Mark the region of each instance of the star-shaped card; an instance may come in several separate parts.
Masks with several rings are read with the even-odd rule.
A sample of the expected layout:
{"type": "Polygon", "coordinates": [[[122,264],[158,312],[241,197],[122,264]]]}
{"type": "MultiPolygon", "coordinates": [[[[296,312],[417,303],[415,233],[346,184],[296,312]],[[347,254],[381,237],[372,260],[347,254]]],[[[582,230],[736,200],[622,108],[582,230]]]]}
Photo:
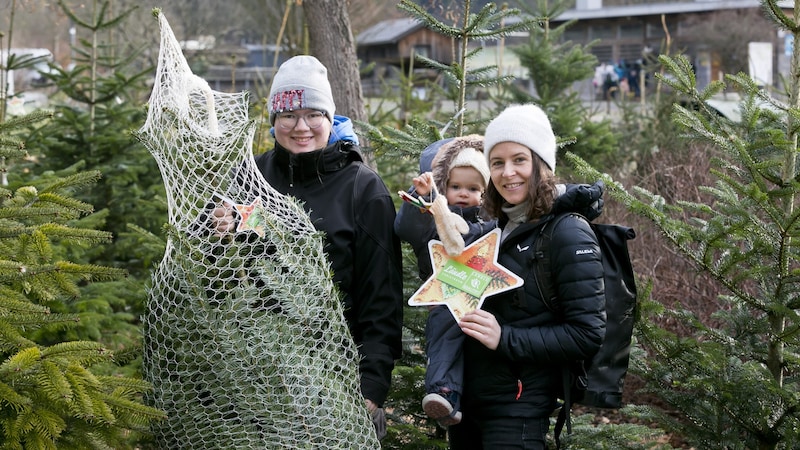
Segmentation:
{"type": "Polygon", "coordinates": [[[234,207],[241,217],[236,231],[239,232],[250,230],[255,231],[262,239],[265,235],[265,224],[263,208],[261,198],[257,198],[249,205],[234,204],[234,207]]]}
{"type": "Polygon", "coordinates": [[[265,229],[266,225],[264,206],[261,198],[257,197],[249,204],[239,204],[228,198],[219,194],[215,194],[215,197],[219,199],[221,203],[237,214],[239,218],[236,230],[238,232],[252,231],[262,238],[265,236],[266,231],[265,229]]]}
{"type": "Polygon", "coordinates": [[[448,255],[442,243],[437,240],[430,240],[428,247],[434,273],[409,299],[408,304],[412,306],[426,306],[446,304],[457,322],[468,312],[480,308],[487,297],[519,287],[524,283],[521,278],[498,263],[498,257],[501,233],[500,229],[495,229],[465,248],[463,252],[456,256],[448,255]]]}

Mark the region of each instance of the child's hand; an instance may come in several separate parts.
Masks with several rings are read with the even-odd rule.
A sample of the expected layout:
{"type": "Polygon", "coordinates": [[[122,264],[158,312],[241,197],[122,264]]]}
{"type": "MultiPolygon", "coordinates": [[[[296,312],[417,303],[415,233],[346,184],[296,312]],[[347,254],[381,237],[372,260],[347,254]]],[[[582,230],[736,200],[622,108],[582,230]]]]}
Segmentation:
{"type": "Polygon", "coordinates": [[[426,172],[412,179],[412,183],[414,187],[416,193],[421,196],[428,196],[432,190],[433,180],[433,176],[431,172],[426,172]]]}
{"type": "Polygon", "coordinates": [[[228,233],[232,232],[236,226],[236,221],[233,214],[233,205],[227,202],[223,202],[222,206],[218,206],[212,211],[211,218],[211,226],[216,237],[221,237],[228,233]]]}

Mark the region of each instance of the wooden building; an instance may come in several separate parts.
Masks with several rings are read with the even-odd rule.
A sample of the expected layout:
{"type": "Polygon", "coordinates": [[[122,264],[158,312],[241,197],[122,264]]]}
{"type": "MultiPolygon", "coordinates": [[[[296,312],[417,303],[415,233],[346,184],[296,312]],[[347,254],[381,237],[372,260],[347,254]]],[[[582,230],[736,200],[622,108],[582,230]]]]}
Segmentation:
{"type": "MultiPolygon", "coordinates": [[[[555,24],[576,21],[566,32],[564,39],[583,44],[598,40],[591,50],[601,63],[633,62],[650,57],[655,58],[664,50],[664,44],[669,36],[672,54],[679,52],[688,56],[697,69],[698,83],[701,87],[723,75],[719,56],[707,42],[699,41],[690,36],[690,24],[711,18],[714,13],[727,10],[761,10],[760,0],[705,0],[643,3],[604,7],[602,0],[577,0],[576,6],[551,20],[555,24]]],[[[376,69],[364,78],[365,90],[387,76],[386,67],[410,67],[409,62],[413,54],[420,54],[449,65],[454,57],[453,43],[450,39],[426,28],[418,21],[407,18],[381,21],[357,36],[358,57],[363,65],[375,63],[376,69]]],[[[471,45],[480,45],[484,48],[472,62],[478,66],[497,65],[503,74],[510,74],[520,79],[527,78],[527,72],[508,48],[528,40],[527,33],[517,33],[501,41],[470,42],[471,45]]],[[[766,69],[764,73],[785,73],[788,69],[788,52],[792,44],[764,18],[764,25],[770,34],[767,40],[771,48],[771,70],[766,69]]],[[[736,24],[730,25],[730,40],[738,39],[736,24]]],[[[773,84],[778,80],[767,75],[766,83],[773,84]]],[[[791,8],[794,2],[786,2],[782,7],[791,8]]],[[[758,64],[765,65],[763,57],[758,64]]]]}
{"type": "MultiPolygon", "coordinates": [[[[369,95],[378,93],[381,85],[386,79],[398,77],[400,73],[408,74],[414,66],[413,59],[417,54],[448,65],[453,61],[454,51],[454,44],[452,39],[427,28],[420,22],[412,18],[401,18],[382,21],[363,31],[356,37],[357,47],[357,57],[363,66],[375,64],[370,72],[362,75],[362,89],[369,95]]],[[[425,69],[419,69],[414,71],[416,79],[426,79],[436,75],[425,69]]]]}

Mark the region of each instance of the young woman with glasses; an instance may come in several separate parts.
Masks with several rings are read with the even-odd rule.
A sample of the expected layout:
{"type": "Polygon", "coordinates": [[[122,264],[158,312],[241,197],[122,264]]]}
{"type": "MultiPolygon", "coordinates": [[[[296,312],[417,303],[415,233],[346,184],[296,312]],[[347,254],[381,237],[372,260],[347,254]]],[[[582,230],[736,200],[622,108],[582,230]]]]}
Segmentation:
{"type": "MultiPolygon", "coordinates": [[[[268,183],[279,192],[299,199],[315,226],[325,233],[325,251],[330,262],[334,281],[340,290],[346,318],[353,338],[360,352],[360,386],[367,406],[373,417],[379,437],[385,433],[385,418],[382,407],[388,393],[394,362],[401,354],[403,295],[400,244],[393,230],[396,211],[389,191],[377,173],[364,163],[358,145],[358,139],[349,118],[335,115],[335,106],[325,67],[314,56],[294,56],[281,65],[274,78],[267,105],[275,143],[274,149],[255,158],[257,166],[268,183]]],[[[217,233],[231,232],[235,227],[235,218],[230,214],[214,210],[217,233]]]]}

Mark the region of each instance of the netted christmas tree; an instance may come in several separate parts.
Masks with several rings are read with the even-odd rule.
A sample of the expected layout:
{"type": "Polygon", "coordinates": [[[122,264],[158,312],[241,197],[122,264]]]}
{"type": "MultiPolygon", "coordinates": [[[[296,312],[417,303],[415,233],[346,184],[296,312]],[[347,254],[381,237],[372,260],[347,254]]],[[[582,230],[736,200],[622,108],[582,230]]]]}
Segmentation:
{"type": "Polygon", "coordinates": [[[273,190],[256,169],[251,150],[255,123],[249,119],[247,93],[227,94],[211,90],[206,82],[192,73],[165,17],[155,9],[161,27],[161,47],[146,123],[137,133],[158,162],[168,195],[168,237],[166,253],[153,274],[144,321],[144,377],[156,387],[147,400],[167,413],[168,419],[157,424],[153,431],[160,448],[265,448],[364,449],[380,447],[360,391],[356,348],[350,335],[323,248],[323,238],[298,202],[273,190]],[[213,208],[223,205],[234,205],[238,222],[236,232],[219,235],[211,222],[213,208]]]}

